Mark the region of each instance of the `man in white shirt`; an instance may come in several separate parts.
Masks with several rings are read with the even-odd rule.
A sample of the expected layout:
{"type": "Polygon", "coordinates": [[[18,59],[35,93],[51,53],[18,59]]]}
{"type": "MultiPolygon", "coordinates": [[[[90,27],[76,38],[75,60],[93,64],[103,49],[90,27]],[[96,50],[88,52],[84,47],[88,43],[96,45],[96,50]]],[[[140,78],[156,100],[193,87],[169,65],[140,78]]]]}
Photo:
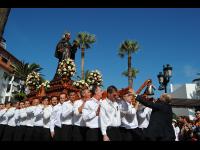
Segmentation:
{"type": "Polygon", "coordinates": [[[140,103],[138,109],[137,113],[138,123],[139,128],[141,131],[141,140],[145,140],[145,131],[149,124],[151,112],[152,112],[152,109],[141,104],[140,103]]]}
{"type": "Polygon", "coordinates": [[[4,131],[4,129],[6,125],[5,119],[6,119],[4,115],[5,114],[7,110],[5,106],[5,104],[1,103],[0,106],[0,141],[1,141],[4,131]]]}
{"type": "Polygon", "coordinates": [[[33,135],[33,139],[34,141],[38,141],[41,140],[43,135],[42,136],[43,126],[43,110],[44,108],[42,104],[40,104],[40,102],[39,98],[35,98],[34,101],[34,108],[35,106],[34,111],[34,126],[33,135]]]}
{"type": "Polygon", "coordinates": [[[26,131],[24,139],[24,141],[32,141],[33,132],[34,128],[34,112],[35,106],[33,105],[35,105],[34,101],[32,101],[32,105],[31,105],[29,100],[26,100],[25,103],[25,110],[27,114],[26,123],[26,131]]]}
{"type": "Polygon", "coordinates": [[[132,92],[128,91],[126,91],[122,97],[122,100],[120,102],[121,120],[122,121],[121,128],[121,134],[124,142],[125,141],[137,141],[141,140],[141,131],[138,127],[138,123],[137,116],[136,111],[137,113],[138,105],[139,103],[132,104],[133,100],[133,96],[132,92]]]}
{"type": "Polygon", "coordinates": [[[24,102],[23,101],[19,103],[19,108],[16,109],[15,113],[17,116],[16,121],[18,124],[18,126],[16,126],[15,134],[14,139],[14,141],[23,141],[24,139],[24,138],[26,131],[26,121],[27,115],[24,102]]]}
{"type": "Polygon", "coordinates": [[[73,119],[74,123],[73,132],[73,141],[85,141],[86,137],[86,132],[87,130],[85,122],[83,119],[82,115],[82,111],[85,104],[87,100],[89,100],[91,97],[91,93],[89,89],[87,88],[80,90],[81,99],[74,102],[74,106],[73,108],[74,114],[73,119]]]}
{"type": "Polygon", "coordinates": [[[86,127],[88,127],[86,134],[86,141],[101,141],[102,139],[102,135],[100,129],[100,122],[99,118],[100,106],[100,99],[101,101],[103,91],[102,91],[100,87],[95,85],[96,86],[93,86],[91,90],[92,98],[86,102],[84,106],[82,111],[83,119],[86,123],[86,127]]]}
{"type": "Polygon", "coordinates": [[[15,119],[16,115],[15,117],[15,112],[17,104],[16,101],[14,101],[11,103],[11,107],[8,107],[8,109],[6,113],[4,115],[7,119],[7,126],[5,127],[5,131],[3,136],[2,141],[13,141],[14,137],[16,124],[15,119]]]}
{"type": "MultiPolygon", "coordinates": [[[[62,107],[62,103],[64,103],[64,100],[61,100],[57,105],[53,106],[52,113],[50,119],[50,126],[51,138],[52,136],[53,140],[58,141],[62,141],[61,136],[62,138],[62,129],[61,131],[62,125],[61,119],[62,107]]],[[[59,100],[57,98],[56,96],[52,96],[51,101],[53,103],[57,103],[55,102],[59,100]]]]}
{"type": "Polygon", "coordinates": [[[62,141],[72,141],[72,137],[73,125],[73,104],[75,100],[76,93],[73,91],[68,91],[68,100],[66,100],[66,95],[65,93],[64,93],[60,95],[60,99],[62,99],[66,101],[62,104],[61,123],[62,121],[62,141]]]}
{"type": "Polygon", "coordinates": [[[52,111],[52,106],[48,104],[50,104],[49,99],[49,97],[45,96],[46,97],[42,97],[42,103],[44,107],[43,114],[43,129],[42,140],[45,141],[50,141],[52,140],[50,132],[50,118],[52,111]]]}
{"type": "Polygon", "coordinates": [[[121,124],[121,119],[119,105],[116,101],[118,98],[117,88],[116,87],[112,85],[107,88],[107,97],[106,99],[102,101],[100,111],[100,120],[101,130],[103,137],[103,141],[121,141],[121,136],[119,127],[121,124]]]}
{"type": "Polygon", "coordinates": [[[174,129],[176,139],[175,137],[175,141],[179,141],[179,137],[180,129],[177,124],[177,122],[174,118],[172,121],[172,125],[174,129]]]}

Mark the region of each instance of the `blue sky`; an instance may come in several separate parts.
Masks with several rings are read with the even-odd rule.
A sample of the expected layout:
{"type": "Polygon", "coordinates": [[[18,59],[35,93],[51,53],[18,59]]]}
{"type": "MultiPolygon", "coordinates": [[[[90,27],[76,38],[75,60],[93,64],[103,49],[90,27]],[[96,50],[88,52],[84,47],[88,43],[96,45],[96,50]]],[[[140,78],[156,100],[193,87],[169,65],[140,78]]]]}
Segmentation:
{"type": "MultiPolygon", "coordinates": [[[[200,71],[199,63],[200,49],[200,9],[178,8],[128,8],[76,8],[26,8],[16,8],[12,9],[5,29],[4,36],[7,41],[7,49],[19,59],[30,63],[34,62],[40,64],[43,69],[42,73],[44,74],[46,79],[50,80],[53,78],[57,65],[57,60],[54,56],[55,48],[63,33],[67,31],[71,32],[71,41],[75,38],[78,32],[85,31],[96,35],[97,42],[93,44],[91,48],[86,50],[85,57],[85,69],[91,70],[98,69],[103,73],[104,84],[105,88],[112,84],[116,85],[119,89],[127,86],[127,79],[120,74],[127,69],[127,56],[123,60],[117,55],[120,44],[124,40],[129,39],[138,41],[140,48],[138,52],[132,56],[132,65],[140,71],[134,82],[134,89],[137,90],[146,79],[151,78],[155,86],[158,87],[157,75],[162,69],[162,65],[169,63],[173,68],[173,76],[170,83],[178,84],[190,83],[196,77],[196,73],[200,71]]],[[[76,60],[77,72],[80,76],[80,50],[76,54],[76,60]]],[[[157,91],[157,95],[161,92],[157,91]]]]}

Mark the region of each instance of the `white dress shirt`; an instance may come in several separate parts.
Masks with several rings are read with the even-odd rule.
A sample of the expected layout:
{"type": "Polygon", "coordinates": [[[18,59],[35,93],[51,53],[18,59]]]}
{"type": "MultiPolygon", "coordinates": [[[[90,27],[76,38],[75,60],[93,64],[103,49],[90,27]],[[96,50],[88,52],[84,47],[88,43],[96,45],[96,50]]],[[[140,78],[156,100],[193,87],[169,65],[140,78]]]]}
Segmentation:
{"type": "Polygon", "coordinates": [[[62,106],[59,102],[57,105],[53,107],[52,112],[50,119],[50,131],[53,132],[54,132],[54,127],[56,126],[61,128],[62,126],[61,120],[62,106]]]}
{"type": "Polygon", "coordinates": [[[112,102],[111,100],[107,99],[106,99],[102,101],[100,111],[100,117],[101,131],[103,135],[107,135],[106,132],[108,126],[115,127],[119,127],[121,124],[121,118],[119,106],[117,102],[116,101],[112,102]]]}
{"type": "Polygon", "coordinates": [[[174,124],[172,124],[175,134],[176,139],[175,140],[175,141],[179,141],[179,137],[180,129],[177,125],[175,128],[174,124]]]}
{"type": "Polygon", "coordinates": [[[26,126],[27,122],[27,115],[26,108],[23,108],[18,110],[19,112],[19,124],[22,126],[26,126]]]}
{"type": "Polygon", "coordinates": [[[5,114],[7,110],[6,108],[2,109],[0,111],[0,124],[5,125],[7,125],[7,119],[8,119],[5,115],[5,114]]]}
{"type": "Polygon", "coordinates": [[[120,105],[121,117],[121,127],[123,127],[127,129],[134,129],[138,127],[138,122],[137,117],[136,110],[133,105],[129,103],[124,100],[121,100],[119,104],[120,105]]]}
{"type": "Polygon", "coordinates": [[[16,126],[20,126],[20,116],[19,109],[16,109],[15,112],[15,120],[16,126]]]}
{"type": "Polygon", "coordinates": [[[94,98],[89,99],[91,100],[86,101],[85,105],[84,105],[82,114],[83,118],[83,119],[86,123],[86,126],[90,128],[100,128],[100,123],[99,116],[96,115],[96,112],[100,104],[100,101],[99,101],[94,98]]]}
{"type": "Polygon", "coordinates": [[[35,126],[34,125],[34,114],[35,106],[30,106],[26,108],[25,108],[27,115],[26,122],[26,126],[31,127],[35,126]]]}
{"type": "Polygon", "coordinates": [[[37,105],[36,107],[35,105],[34,116],[34,126],[43,127],[43,108],[45,108],[41,105],[37,105]]]}
{"type": "Polygon", "coordinates": [[[85,102],[81,99],[74,102],[73,113],[74,111],[73,119],[74,125],[78,126],[85,127],[86,125],[85,121],[83,120],[82,113],[79,113],[79,109],[78,111],[79,107],[85,102]]]}
{"type": "Polygon", "coordinates": [[[67,125],[73,125],[73,103],[69,100],[67,101],[66,101],[62,104],[62,108],[61,119],[62,124],[67,125]]]}
{"type": "Polygon", "coordinates": [[[137,113],[138,122],[139,128],[147,128],[149,124],[151,112],[152,112],[152,109],[148,107],[142,106],[143,108],[138,110],[137,113]]]}
{"type": "Polygon", "coordinates": [[[16,120],[15,116],[15,112],[16,108],[14,107],[10,107],[12,108],[9,108],[7,112],[6,111],[5,115],[8,119],[8,123],[6,123],[10,126],[15,127],[16,125],[15,118],[16,120]]]}
{"type": "Polygon", "coordinates": [[[50,119],[52,112],[52,106],[51,105],[47,106],[45,109],[44,107],[43,120],[43,127],[46,128],[50,128],[50,119]]]}

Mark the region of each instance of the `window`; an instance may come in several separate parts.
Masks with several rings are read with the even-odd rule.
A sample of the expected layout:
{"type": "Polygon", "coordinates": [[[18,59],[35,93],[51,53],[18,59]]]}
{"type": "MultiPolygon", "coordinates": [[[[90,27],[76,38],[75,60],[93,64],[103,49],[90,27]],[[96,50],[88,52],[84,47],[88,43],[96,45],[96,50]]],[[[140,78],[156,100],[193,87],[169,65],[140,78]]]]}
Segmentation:
{"type": "Polygon", "coordinates": [[[5,102],[8,102],[9,100],[9,96],[6,96],[5,98],[5,102]]]}
{"type": "Polygon", "coordinates": [[[6,65],[8,63],[8,59],[7,59],[4,57],[2,57],[2,63],[3,61],[6,65]]]}
{"type": "Polygon", "coordinates": [[[3,77],[6,81],[7,77],[9,77],[8,73],[4,72],[3,77]]]}
{"type": "Polygon", "coordinates": [[[11,84],[8,84],[6,92],[8,93],[9,92],[11,88],[11,84]]]}

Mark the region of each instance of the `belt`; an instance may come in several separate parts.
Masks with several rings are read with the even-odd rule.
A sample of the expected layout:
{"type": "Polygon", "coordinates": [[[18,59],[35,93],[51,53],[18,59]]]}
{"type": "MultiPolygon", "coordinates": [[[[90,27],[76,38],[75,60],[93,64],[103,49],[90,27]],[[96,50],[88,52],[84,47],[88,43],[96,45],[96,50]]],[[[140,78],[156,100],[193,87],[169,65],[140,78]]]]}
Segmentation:
{"type": "Polygon", "coordinates": [[[108,125],[107,129],[119,129],[119,127],[109,126],[108,125]]]}

